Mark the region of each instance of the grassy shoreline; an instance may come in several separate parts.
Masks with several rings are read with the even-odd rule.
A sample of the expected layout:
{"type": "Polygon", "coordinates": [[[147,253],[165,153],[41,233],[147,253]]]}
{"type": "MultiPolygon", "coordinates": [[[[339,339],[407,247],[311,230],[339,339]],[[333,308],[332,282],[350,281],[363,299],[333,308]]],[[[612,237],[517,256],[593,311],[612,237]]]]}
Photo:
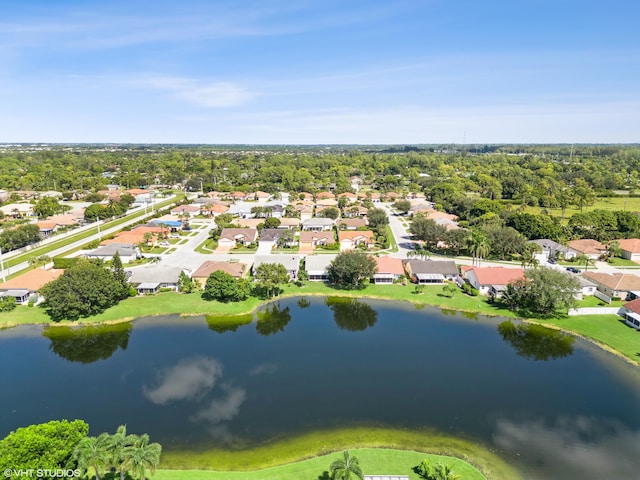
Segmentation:
{"type": "MultiPolygon", "coordinates": [[[[285,475],[290,470],[300,473],[300,465],[319,476],[331,463],[325,456],[345,449],[372,449],[372,457],[386,450],[392,452],[391,457],[403,456],[398,452],[413,452],[418,462],[428,454],[442,457],[434,460],[455,465],[460,473],[464,473],[463,478],[499,480],[520,478],[519,472],[501,458],[484,447],[467,440],[443,435],[427,430],[403,430],[375,427],[355,427],[336,430],[321,430],[255,447],[250,449],[234,450],[213,449],[204,451],[164,451],[161,466],[163,472],[192,470],[208,472],[207,478],[233,478],[233,472],[254,473],[241,478],[253,478],[262,480],[281,478],[308,478],[285,475]],[[306,466],[300,464],[311,462],[306,466]]],[[[360,457],[362,468],[371,473],[410,474],[411,464],[405,471],[391,471],[373,472],[364,459],[360,457]]],[[[158,478],[192,478],[172,476],[165,474],[158,478]]],[[[390,468],[396,469],[394,460],[389,460],[390,468]]]]}
{"type": "MultiPolygon", "coordinates": [[[[428,306],[495,317],[515,318],[571,333],[586,340],[634,365],[640,365],[640,346],[638,333],[622,323],[617,315],[577,316],[562,318],[541,319],[521,318],[510,311],[488,303],[483,297],[470,297],[458,292],[454,297],[443,296],[440,286],[428,287],[420,294],[415,294],[411,286],[391,285],[369,285],[359,290],[348,290],[336,289],[322,283],[308,282],[304,286],[286,285],[281,296],[274,299],[264,300],[252,297],[242,302],[232,303],[223,303],[202,300],[198,294],[161,293],[156,295],[130,298],[96,316],[73,322],[60,322],[59,325],[71,326],[90,325],[96,323],[120,323],[143,317],[177,314],[182,316],[217,315],[239,316],[250,314],[266,303],[283,298],[311,296],[336,296],[410,302],[418,307],[428,306]]],[[[13,311],[0,314],[0,330],[20,325],[58,325],[52,322],[41,308],[19,306],[13,311]]]]}

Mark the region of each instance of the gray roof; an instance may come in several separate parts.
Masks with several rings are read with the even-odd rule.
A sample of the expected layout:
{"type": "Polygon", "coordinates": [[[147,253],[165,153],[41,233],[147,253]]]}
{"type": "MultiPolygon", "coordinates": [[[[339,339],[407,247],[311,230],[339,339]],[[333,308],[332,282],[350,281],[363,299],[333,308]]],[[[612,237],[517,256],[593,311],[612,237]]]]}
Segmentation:
{"type": "Polygon", "coordinates": [[[312,225],[317,226],[330,226],[334,225],[334,220],[333,220],[329,218],[319,217],[315,217],[313,218],[307,219],[302,222],[303,227],[312,225]]]}
{"type": "Polygon", "coordinates": [[[363,480],[409,480],[410,477],[405,475],[365,475],[363,480]]]}
{"type": "Polygon", "coordinates": [[[261,232],[259,239],[261,241],[275,241],[283,235],[283,230],[281,229],[263,229],[261,232]]]}
{"type": "Polygon", "coordinates": [[[403,262],[406,266],[407,262],[410,266],[412,274],[431,274],[454,275],[458,275],[458,270],[454,261],[414,260],[416,259],[403,262]]]}
{"type": "Polygon", "coordinates": [[[29,290],[25,289],[8,289],[10,290],[5,290],[1,292],[0,293],[0,297],[4,296],[17,297],[23,297],[30,294],[29,290]]]}
{"type": "Polygon", "coordinates": [[[305,262],[305,270],[309,273],[316,272],[324,273],[333,260],[338,256],[336,255],[322,254],[320,255],[310,255],[306,257],[305,262]]]}
{"type": "Polygon", "coordinates": [[[122,256],[132,256],[138,253],[136,246],[133,244],[116,243],[113,243],[100,247],[86,254],[86,256],[105,256],[103,257],[113,256],[117,252],[122,256]]]}
{"type": "Polygon", "coordinates": [[[153,290],[157,289],[160,285],[160,283],[156,282],[152,282],[154,283],[140,283],[137,287],[138,290],[153,290]]]}
{"type": "Polygon", "coordinates": [[[182,272],[182,268],[178,267],[171,267],[163,265],[151,265],[125,270],[131,273],[131,277],[128,279],[130,283],[137,284],[161,282],[159,283],[177,283],[181,272],[182,272]]]}
{"type": "Polygon", "coordinates": [[[552,240],[548,239],[536,239],[534,240],[530,240],[528,243],[536,244],[542,247],[543,251],[551,251],[568,252],[569,248],[552,240]]]}
{"type": "Polygon", "coordinates": [[[280,264],[284,266],[288,271],[296,271],[299,269],[300,261],[300,255],[256,255],[253,266],[254,271],[258,267],[262,264],[280,264]]]}

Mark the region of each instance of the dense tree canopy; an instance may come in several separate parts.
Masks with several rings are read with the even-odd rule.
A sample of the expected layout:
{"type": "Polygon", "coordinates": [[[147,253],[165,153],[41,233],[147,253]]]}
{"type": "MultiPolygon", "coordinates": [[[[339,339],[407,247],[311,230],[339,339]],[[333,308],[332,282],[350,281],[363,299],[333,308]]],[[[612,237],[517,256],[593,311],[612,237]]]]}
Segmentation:
{"type": "Polygon", "coordinates": [[[48,315],[55,321],[66,320],[76,320],[80,318],[95,315],[116,304],[123,298],[123,291],[122,284],[110,270],[91,261],[81,260],[67,270],[58,278],[42,287],[40,293],[45,297],[45,301],[42,305],[46,310],[48,315]]]}
{"type": "Polygon", "coordinates": [[[377,267],[375,260],[363,252],[350,251],[341,253],[332,261],[327,270],[329,280],[331,283],[350,288],[355,288],[361,285],[364,281],[369,279],[375,274],[377,267]]]}
{"type": "Polygon", "coordinates": [[[206,282],[202,296],[205,300],[216,300],[222,302],[235,302],[244,300],[250,295],[250,286],[248,280],[241,278],[237,279],[222,270],[218,270],[210,274],[206,282]]]}
{"type": "Polygon", "coordinates": [[[0,440],[0,467],[3,471],[7,469],[22,470],[31,469],[47,469],[51,470],[71,468],[75,467],[71,460],[73,452],[77,445],[88,433],[89,427],[84,421],[78,420],[71,421],[61,420],[19,428],[0,440]]]}
{"type": "Polygon", "coordinates": [[[575,302],[574,294],[580,290],[580,286],[577,280],[571,275],[564,271],[548,268],[527,269],[524,279],[508,285],[501,302],[512,310],[516,311],[520,310],[539,315],[550,315],[562,310],[567,311],[575,302]]]}

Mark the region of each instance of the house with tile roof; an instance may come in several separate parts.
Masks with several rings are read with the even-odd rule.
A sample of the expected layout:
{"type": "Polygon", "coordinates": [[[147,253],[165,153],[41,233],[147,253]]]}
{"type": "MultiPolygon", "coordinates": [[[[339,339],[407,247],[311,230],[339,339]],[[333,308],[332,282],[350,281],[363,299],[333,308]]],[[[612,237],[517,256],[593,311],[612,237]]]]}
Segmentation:
{"type": "Polygon", "coordinates": [[[191,278],[199,283],[203,287],[211,274],[217,271],[222,271],[230,275],[235,278],[241,278],[247,270],[247,265],[241,262],[217,261],[208,260],[203,263],[191,274],[191,278]]]}
{"type": "Polygon", "coordinates": [[[640,330],[640,298],[636,298],[636,299],[624,304],[618,313],[624,320],[627,325],[637,330],[640,330]]]}
{"type": "Polygon", "coordinates": [[[305,271],[307,272],[309,281],[328,281],[328,269],[330,265],[337,256],[338,255],[321,254],[323,255],[307,255],[305,258],[305,271]]]}
{"type": "Polygon", "coordinates": [[[600,256],[606,253],[607,247],[599,241],[592,239],[581,239],[579,240],[573,240],[568,242],[567,245],[570,249],[576,252],[576,256],[584,255],[593,260],[597,260],[600,256]]]}
{"type": "Polygon", "coordinates": [[[337,220],[338,229],[343,230],[355,230],[366,227],[368,223],[366,218],[359,217],[357,218],[342,218],[337,220]]]}
{"type": "Polygon", "coordinates": [[[15,298],[17,304],[23,304],[27,303],[30,296],[38,292],[46,284],[60,277],[63,273],[63,269],[51,269],[47,270],[42,268],[39,268],[29,271],[0,284],[0,295],[5,296],[11,296],[15,298]]]}
{"type": "Polygon", "coordinates": [[[617,240],[620,246],[622,259],[623,258],[640,263],[640,239],[636,238],[630,239],[623,239],[617,240]]]}
{"type": "Polygon", "coordinates": [[[232,248],[238,245],[247,245],[257,241],[258,237],[257,229],[253,228],[224,228],[221,233],[217,245],[232,248]]]}
{"type": "Polygon", "coordinates": [[[373,232],[369,230],[359,231],[340,230],[338,233],[338,240],[340,244],[340,251],[350,251],[362,244],[366,245],[367,249],[375,247],[375,237],[373,232]]]}
{"type": "Polygon", "coordinates": [[[376,263],[376,273],[373,275],[372,280],[374,284],[388,284],[397,281],[403,277],[405,273],[402,259],[397,257],[383,256],[373,256],[376,263]]]}
{"type": "Polygon", "coordinates": [[[593,271],[583,272],[583,276],[597,285],[597,291],[612,299],[617,298],[624,300],[630,299],[640,295],[640,276],[632,274],[620,273],[605,273],[593,271]],[[633,292],[638,292],[637,294],[633,292]]]}
{"type": "Polygon", "coordinates": [[[462,277],[466,279],[469,283],[483,295],[488,295],[498,299],[508,284],[524,278],[524,268],[490,267],[475,267],[467,267],[462,269],[462,277]]]}

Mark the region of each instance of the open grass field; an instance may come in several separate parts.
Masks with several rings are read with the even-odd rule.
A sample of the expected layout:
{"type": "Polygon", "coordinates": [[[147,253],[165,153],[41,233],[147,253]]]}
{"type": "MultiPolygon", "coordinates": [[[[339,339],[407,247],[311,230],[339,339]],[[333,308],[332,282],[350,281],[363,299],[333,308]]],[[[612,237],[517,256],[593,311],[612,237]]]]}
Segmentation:
{"type": "Polygon", "coordinates": [[[156,478],[177,479],[198,479],[202,477],[181,476],[181,470],[213,470],[207,478],[241,478],[266,480],[273,479],[319,479],[342,450],[347,449],[358,457],[365,474],[396,474],[413,475],[411,469],[428,455],[447,455],[447,459],[432,457],[435,462],[440,461],[454,466],[454,471],[466,479],[520,479],[518,472],[495,454],[481,446],[467,440],[442,435],[429,431],[358,427],[338,430],[316,431],[300,436],[277,441],[253,448],[239,450],[169,451],[163,452],[161,464],[162,474],[156,478]]]}
{"type": "MultiPolygon", "coordinates": [[[[635,212],[640,211],[640,197],[605,197],[601,198],[597,198],[593,204],[583,208],[583,212],[591,211],[596,209],[607,210],[611,211],[616,210],[630,211],[635,212]]],[[[547,211],[551,215],[557,217],[562,217],[562,212],[560,208],[554,208],[534,207],[526,206],[523,211],[527,213],[540,214],[543,209],[547,211]]],[[[565,223],[573,214],[580,213],[579,207],[572,205],[565,210],[565,223]]],[[[507,204],[513,209],[517,209],[520,205],[512,202],[507,204]]]]}

